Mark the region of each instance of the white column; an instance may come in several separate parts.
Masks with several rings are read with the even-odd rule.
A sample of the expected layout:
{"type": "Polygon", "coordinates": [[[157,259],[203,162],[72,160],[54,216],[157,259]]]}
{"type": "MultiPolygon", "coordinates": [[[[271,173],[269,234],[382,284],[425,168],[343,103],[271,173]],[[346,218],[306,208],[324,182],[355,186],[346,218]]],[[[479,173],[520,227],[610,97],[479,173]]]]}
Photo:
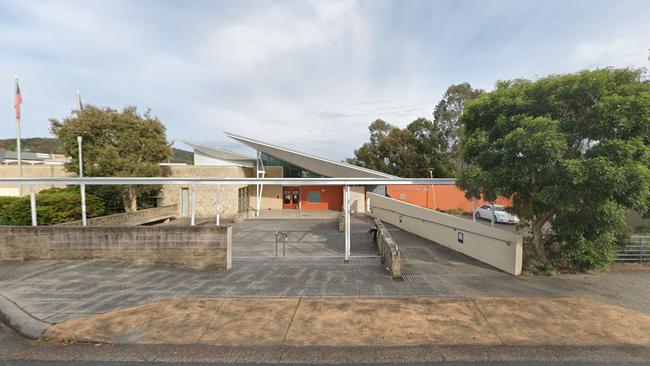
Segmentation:
{"type": "Polygon", "coordinates": [[[494,223],[495,215],[494,205],[490,205],[491,209],[491,227],[494,227],[494,223]]]}
{"type": "MultiPolygon", "coordinates": [[[[86,198],[85,191],[85,184],[81,182],[80,187],[81,196],[82,222],[82,226],[87,226],[86,198]]],[[[78,146],[79,168],[79,177],[83,179],[83,167],[82,144],[82,136],[77,136],[78,146]]]]}
{"type": "Polygon", "coordinates": [[[37,226],[37,219],[36,204],[35,193],[33,185],[29,185],[30,194],[30,198],[31,218],[32,226],[37,226]]]}
{"type": "Polygon", "coordinates": [[[345,225],[345,261],[348,262],[350,255],[350,188],[348,184],[344,188],[344,207],[345,221],[344,219],[345,225]]]}
{"type": "Polygon", "coordinates": [[[221,201],[220,186],[221,185],[217,185],[216,188],[216,225],[219,226],[220,224],[221,201]]]}
{"type": "MultiPolygon", "coordinates": [[[[15,119],[16,127],[16,138],[17,146],[16,144],[17,161],[18,177],[22,177],[22,169],[21,146],[21,133],[20,118],[18,114],[15,119]]],[[[14,94],[17,90],[18,78],[19,77],[15,76],[14,85],[14,94]]],[[[19,186],[19,196],[23,196],[23,186],[21,183],[19,186]]]]}
{"type": "Polygon", "coordinates": [[[192,185],[191,188],[191,226],[194,226],[195,224],[195,213],[196,193],[196,185],[192,185]]]}
{"type": "Polygon", "coordinates": [[[476,222],[476,213],[475,200],[476,199],[472,198],[472,216],[473,222],[476,222]]]}

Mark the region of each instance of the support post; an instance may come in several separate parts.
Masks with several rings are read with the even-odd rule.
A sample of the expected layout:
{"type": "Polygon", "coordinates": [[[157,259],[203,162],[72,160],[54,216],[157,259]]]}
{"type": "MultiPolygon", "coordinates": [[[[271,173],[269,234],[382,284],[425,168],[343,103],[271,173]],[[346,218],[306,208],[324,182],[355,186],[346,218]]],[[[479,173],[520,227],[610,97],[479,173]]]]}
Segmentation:
{"type": "Polygon", "coordinates": [[[349,185],[345,185],[344,190],[344,198],[345,230],[345,263],[349,263],[350,251],[350,189],[349,185]]]}
{"type": "Polygon", "coordinates": [[[435,185],[432,184],[431,187],[433,199],[433,202],[434,210],[437,210],[436,196],[435,193],[435,185]]]}
{"type": "MultiPolygon", "coordinates": [[[[82,226],[87,226],[87,216],[86,205],[85,184],[81,182],[80,187],[81,198],[82,222],[82,226]]],[[[80,178],[83,178],[83,166],[82,143],[82,136],[77,136],[78,145],[79,175],[80,178]]]]}
{"type": "MultiPolygon", "coordinates": [[[[259,218],[261,208],[261,204],[263,187],[263,183],[257,183],[256,186],[256,207],[255,216],[259,218]]],[[[261,152],[257,150],[256,163],[256,178],[265,178],[265,168],[263,163],[261,159],[261,152]]]]}
{"type": "Polygon", "coordinates": [[[195,213],[196,193],[196,185],[193,184],[191,187],[191,226],[194,226],[195,224],[195,213]]]}
{"type": "Polygon", "coordinates": [[[36,204],[35,193],[33,185],[29,185],[30,197],[31,218],[32,226],[37,226],[37,217],[36,204]]]}
{"type": "Polygon", "coordinates": [[[495,214],[495,212],[494,205],[490,205],[491,209],[490,212],[491,210],[491,227],[494,228],[495,214]]]}
{"type": "Polygon", "coordinates": [[[473,222],[476,222],[476,213],[475,200],[476,199],[472,198],[472,218],[473,222]]]}
{"type": "Polygon", "coordinates": [[[216,225],[219,226],[220,224],[221,201],[220,186],[221,185],[217,185],[216,188],[216,225]]]}
{"type": "MultiPolygon", "coordinates": [[[[20,117],[21,119],[20,112],[20,102],[14,106],[17,108],[15,121],[16,125],[16,145],[17,161],[18,177],[22,179],[22,168],[21,145],[21,134],[20,117]]],[[[14,79],[14,92],[19,94],[18,79],[17,75],[14,79]]],[[[19,196],[23,197],[23,186],[21,183],[19,186],[19,196]]],[[[21,98],[21,103],[22,101],[22,95],[21,98]]],[[[15,96],[18,97],[18,95],[15,96]]]]}

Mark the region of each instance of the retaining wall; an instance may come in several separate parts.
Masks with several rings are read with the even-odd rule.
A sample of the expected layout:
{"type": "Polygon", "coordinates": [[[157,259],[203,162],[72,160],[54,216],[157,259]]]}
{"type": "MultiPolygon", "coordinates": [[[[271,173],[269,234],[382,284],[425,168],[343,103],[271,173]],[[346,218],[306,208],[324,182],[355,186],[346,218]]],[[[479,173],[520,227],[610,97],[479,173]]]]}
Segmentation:
{"type": "MultiPolygon", "coordinates": [[[[98,217],[87,219],[87,225],[92,226],[104,226],[127,225],[140,225],[160,218],[169,217],[174,217],[178,215],[178,205],[176,204],[135,211],[98,217]]],[[[82,226],[82,221],[80,220],[76,221],[59,224],[57,226],[82,226]]]]}
{"type": "Polygon", "coordinates": [[[230,269],[232,261],[232,232],[230,226],[169,226],[98,227],[52,226],[31,227],[19,226],[0,226],[0,260],[61,260],[104,259],[145,263],[158,263],[173,264],[197,268],[209,268],[230,269]]]}
{"type": "Polygon", "coordinates": [[[450,215],[372,193],[368,193],[370,204],[370,215],[383,221],[457,251],[509,273],[519,275],[522,269],[523,239],[521,235],[489,227],[463,218],[450,215]]]}
{"type": "Polygon", "coordinates": [[[380,255],[384,264],[387,265],[390,273],[393,278],[401,278],[401,255],[398,246],[388,231],[379,219],[375,218],[375,225],[377,229],[375,237],[375,240],[377,244],[380,255]]]}

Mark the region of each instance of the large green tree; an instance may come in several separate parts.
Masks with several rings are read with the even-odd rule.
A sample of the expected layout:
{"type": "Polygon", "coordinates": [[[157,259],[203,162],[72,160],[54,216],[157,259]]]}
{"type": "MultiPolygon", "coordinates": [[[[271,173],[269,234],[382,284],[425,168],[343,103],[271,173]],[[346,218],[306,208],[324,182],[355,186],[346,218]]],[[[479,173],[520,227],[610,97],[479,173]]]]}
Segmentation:
{"type": "Polygon", "coordinates": [[[603,266],[612,259],[616,235],[623,225],[626,208],[635,208],[646,213],[650,194],[650,84],[644,81],[643,70],[608,68],[563,75],[554,75],[533,81],[517,80],[498,82],[495,90],[468,103],[461,118],[465,133],[462,150],[464,160],[471,168],[463,173],[458,183],[470,197],[493,199],[499,195],[513,198],[512,210],[530,226],[537,255],[540,261],[548,263],[547,251],[551,248],[556,257],[575,267],[590,268],[603,266]],[[544,240],[544,228],[550,228],[550,235],[544,240]]]}
{"type": "Polygon", "coordinates": [[[463,171],[466,167],[461,157],[460,148],[460,139],[462,135],[462,127],[460,119],[468,101],[473,100],[485,92],[480,89],[473,89],[469,83],[465,82],[466,83],[456,84],[449,86],[440,102],[435,106],[433,114],[435,123],[437,124],[444,138],[446,139],[448,152],[453,160],[458,172],[463,171]]]}
{"type": "Polygon", "coordinates": [[[349,163],[394,175],[405,177],[429,177],[431,170],[435,177],[448,177],[453,175],[453,164],[446,153],[446,141],[438,127],[431,121],[424,118],[419,118],[402,129],[379,119],[375,121],[369,126],[370,136],[369,142],[364,143],[359,149],[355,150],[355,157],[348,159],[349,163]]]}
{"type": "MultiPolygon", "coordinates": [[[[84,175],[90,177],[123,177],[134,176],[149,177],[161,175],[160,163],[168,160],[172,154],[171,148],[167,141],[165,127],[156,117],[152,117],[148,111],[140,115],[135,107],[127,107],[120,111],[109,108],[103,108],[87,105],[80,111],[75,111],[72,115],[61,120],[51,119],[51,131],[60,141],[63,152],[73,158],[65,167],[70,171],[76,173],[79,166],[77,136],[83,136],[83,165],[84,175]]],[[[125,211],[137,211],[137,195],[150,191],[151,187],[128,187],[111,187],[97,188],[97,194],[109,199],[117,194],[125,211]]]]}

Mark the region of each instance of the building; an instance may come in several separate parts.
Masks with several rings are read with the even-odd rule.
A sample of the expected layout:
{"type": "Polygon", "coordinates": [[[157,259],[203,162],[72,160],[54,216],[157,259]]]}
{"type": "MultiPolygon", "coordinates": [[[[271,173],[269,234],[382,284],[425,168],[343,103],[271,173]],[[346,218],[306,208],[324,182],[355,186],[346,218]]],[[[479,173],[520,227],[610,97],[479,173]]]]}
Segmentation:
{"type": "MultiPolygon", "coordinates": [[[[24,165],[63,165],[71,159],[60,154],[41,153],[37,153],[25,151],[21,151],[21,163],[24,165]]],[[[0,150],[0,165],[17,165],[18,160],[16,151],[0,150]]]]}
{"type": "MultiPolygon", "coordinates": [[[[163,175],[169,177],[221,177],[225,178],[252,177],[280,178],[317,177],[346,178],[350,177],[369,178],[392,178],[393,176],[372,170],[332,160],[227,132],[227,136],[255,150],[255,156],[249,156],[218,147],[207,146],[189,141],[183,141],[194,150],[194,166],[163,166],[163,175]]],[[[265,210],[341,210],[343,205],[343,186],[273,186],[265,185],[233,186],[229,185],[220,187],[221,213],[224,217],[242,215],[250,216],[253,212],[265,210]]],[[[181,216],[188,216],[191,205],[191,186],[164,186],[161,199],[161,205],[178,204],[181,216]]],[[[214,216],[216,212],[217,195],[216,188],[205,186],[196,187],[196,216],[214,216]]],[[[365,212],[365,201],[366,187],[351,187],[351,212],[365,212]]]]}

